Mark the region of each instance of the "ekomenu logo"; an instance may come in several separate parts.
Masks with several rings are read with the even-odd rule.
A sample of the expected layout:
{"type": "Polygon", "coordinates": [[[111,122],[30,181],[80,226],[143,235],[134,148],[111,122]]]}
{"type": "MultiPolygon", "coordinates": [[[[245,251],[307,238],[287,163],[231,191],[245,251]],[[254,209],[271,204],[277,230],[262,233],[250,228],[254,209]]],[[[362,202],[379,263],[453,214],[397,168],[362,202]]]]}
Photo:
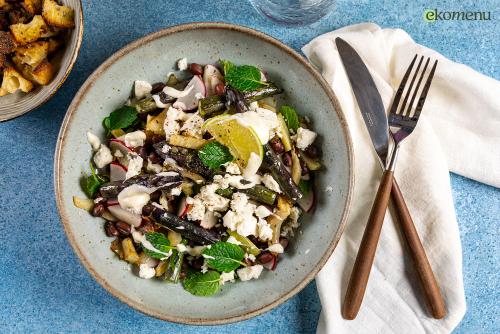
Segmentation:
{"type": "Polygon", "coordinates": [[[424,21],[430,22],[441,21],[459,20],[464,21],[491,20],[491,12],[487,11],[443,11],[436,9],[425,9],[424,12],[424,21]]]}

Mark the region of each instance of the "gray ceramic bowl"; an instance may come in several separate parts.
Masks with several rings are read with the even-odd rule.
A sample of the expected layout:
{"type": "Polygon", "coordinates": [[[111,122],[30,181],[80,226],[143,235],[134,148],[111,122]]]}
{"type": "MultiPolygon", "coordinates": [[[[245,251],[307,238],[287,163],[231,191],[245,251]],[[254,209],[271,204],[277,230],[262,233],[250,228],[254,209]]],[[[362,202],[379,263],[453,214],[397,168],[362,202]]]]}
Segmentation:
{"type": "Polygon", "coordinates": [[[174,27],[151,34],[130,44],[116,53],[106,61],[89,77],[72,102],[62,125],[55,155],[55,193],[60,216],[71,244],[84,265],[101,285],[122,301],[142,312],[164,320],[193,324],[219,324],[247,319],[276,307],[304,288],[315,276],[331,255],[343,231],[352,192],[353,178],[352,170],[353,160],[351,141],[346,123],[335,96],[320,75],[298,54],[278,41],[264,34],[248,28],[223,23],[195,23],[174,27]],[[140,279],[131,272],[128,264],[117,259],[109,249],[110,239],[105,236],[102,221],[73,206],[72,195],[85,196],[79,186],[79,177],[87,171],[91,152],[85,136],[88,129],[104,138],[101,120],[127,99],[134,79],[146,79],[152,82],[164,80],[167,72],[172,70],[176,60],[182,57],[201,63],[212,63],[221,58],[233,60],[240,64],[254,64],[268,71],[269,77],[285,89],[285,100],[313,121],[315,130],[320,134],[326,169],[321,173],[317,182],[318,204],[314,215],[303,217],[301,232],[291,244],[290,252],[282,258],[276,270],[264,272],[258,280],[224,285],[220,293],[212,297],[195,297],[183,290],[182,286],[169,284],[158,281],[140,279]],[[325,192],[325,186],[333,186],[333,192],[325,192]]]}
{"type": "Polygon", "coordinates": [[[44,103],[52,97],[62,85],[69,74],[73,66],[76,61],[82,40],[83,32],[83,14],[81,0],[62,0],[61,3],[74,9],[75,13],[75,28],[68,33],[65,38],[65,45],[63,49],[58,51],[52,62],[56,70],[54,77],[48,85],[37,87],[29,93],[24,93],[20,92],[0,97],[0,121],[5,121],[22,115],[36,108],[44,103]]]}

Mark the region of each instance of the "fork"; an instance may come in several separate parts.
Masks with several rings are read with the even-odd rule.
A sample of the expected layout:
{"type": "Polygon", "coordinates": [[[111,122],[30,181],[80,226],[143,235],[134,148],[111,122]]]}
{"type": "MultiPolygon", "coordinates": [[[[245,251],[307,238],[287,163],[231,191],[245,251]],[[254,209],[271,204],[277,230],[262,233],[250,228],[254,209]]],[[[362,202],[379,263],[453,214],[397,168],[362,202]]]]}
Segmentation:
{"type": "Polygon", "coordinates": [[[422,70],[421,67],[425,56],[420,57],[416,68],[412,76],[412,70],[419,55],[415,55],[402,79],[390,109],[388,120],[390,133],[395,144],[385,168],[369,217],[350,278],[344,301],[342,312],[345,319],[354,319],[359,311],[365,292],[374,258],[385,214],[388,206],[396,163],[401,142],[412,133],[416,126],[422,111],[437,65],[437,59],[428,74],[424,86],[420,92],[420,87],[426,74],[431,58],[426,59],[422,70]],[[420,94],[415,107],[413,108],[417,94],[420,94]],[[411,74],[411,79],[408,86],[407,83],[411,74]],[[400,101],[404,94],[403,100],[400,107],[400,101]]]}

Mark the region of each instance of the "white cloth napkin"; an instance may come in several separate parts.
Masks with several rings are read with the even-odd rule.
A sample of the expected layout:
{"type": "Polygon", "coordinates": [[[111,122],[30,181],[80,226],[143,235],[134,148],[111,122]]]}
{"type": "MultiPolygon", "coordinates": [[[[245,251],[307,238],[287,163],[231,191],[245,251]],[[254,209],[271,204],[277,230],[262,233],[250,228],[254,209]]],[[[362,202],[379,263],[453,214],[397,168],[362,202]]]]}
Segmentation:
{"type": "Polygon", "coordinates": [[[498,187],[500,180],[500,82],[476,72],[467,66],[450,61],[435,51],[415,43],[407,33],[398,29],[381,29],[378,25],[366,23],[347,27],[317,37],[302,49],[306,56],[321,72],[332,88],[340,102],[348,123],[353,141],[355,158],[355,185],[351,211],[345,232],[333,255],[317,277],[317,286],[322,305],[322,310],[317,333],[448,333],[461,321],[466,309],[462,275],[462,263],[461,246],[450,186],[449,171],[498,187]],[[417,129],[403,142],[395,173],[446,302],[448,314],[442,321],[429,316],[418,278],[393,218],[393,212],[387,214],[363,303],[356,319],[350,321],[342,319],[341,308],[352,267],[382,172],[335,45],[335,37],[341,37],[355,48],[369,69],[387,108],[407,67],[416,53],[440,60],[417,129]]]}

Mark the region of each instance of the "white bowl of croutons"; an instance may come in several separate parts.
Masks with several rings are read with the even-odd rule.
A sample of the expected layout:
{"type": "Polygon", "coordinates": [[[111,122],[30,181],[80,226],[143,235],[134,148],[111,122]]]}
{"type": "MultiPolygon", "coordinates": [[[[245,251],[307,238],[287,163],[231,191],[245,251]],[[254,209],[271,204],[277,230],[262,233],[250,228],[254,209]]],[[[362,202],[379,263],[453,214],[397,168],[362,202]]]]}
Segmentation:
{"type": "Polygon", "coordinates": [[[83,32],[83,17],[81,0],[24,0],[18,1],[0,0],[0,121],[8,120],[26,113],[38,107],[54,95],[69,74],[76,60],[81,44],[83,32]]]}

